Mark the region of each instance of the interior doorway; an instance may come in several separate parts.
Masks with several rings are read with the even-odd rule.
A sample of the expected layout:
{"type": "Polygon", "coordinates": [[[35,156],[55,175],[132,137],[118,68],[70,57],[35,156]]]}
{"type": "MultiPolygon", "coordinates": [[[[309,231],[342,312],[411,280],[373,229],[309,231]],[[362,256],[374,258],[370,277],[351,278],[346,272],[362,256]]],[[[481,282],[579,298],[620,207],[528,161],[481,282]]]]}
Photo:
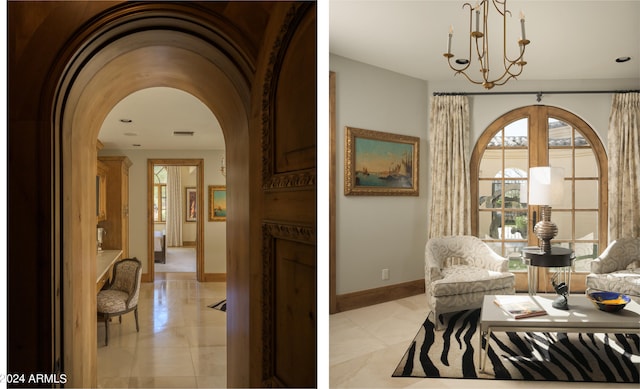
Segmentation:
{"type": "Polygon", "coordinates": [[[166,273],[197,273],[197,245],[205,241],[198,234],[198,222],[202,222],[197,217],[197,202],[196,196],[198,189],[197,181],[198,167],[194,165],[184,166],[179,166],[168,164],[154,164],[152,172],[153,186],[146,186],[151,193],[152,203],[147,205],[147,209],[151,205],[153,224],[147,228],[153,231],[153,248],[154,276],[166,273]]]}
{"type": "Polygon", "coordinates": [[[151,283],[155,278],[156,264],[161,268],[166,267],[168,254],[171,248],[195,247],[195,264],[196,280],[204,282],[204,215],[204,159],[148,159],[147,166],[147,239],[148,243],[147,264],[151,283]],[[177,175],[173,183],[169,183],[164,186],[164,202],[162,197],[163,189],[162,184],[158,184],[158,174],[162,171],[159,167],[167,169],[168,181],[173,176],[177,175]],[[192,181],[182,180],[182,176],[186,176],[195,175],[195,186],[191,185],[192,181]],[[182,239],[186,236],[193,237],[194,241],[182,239]],[[184,174],[189,167],[194,169],[188,174],[184,174]],[[170,192],[174,192],[175,196],[173,200],[170,192]],[[171,190],[173,184],[177,186],[171,190]]]}
{"type": "MultiPolygon", "coordinates": [[[[68,66],[69,71],[60,83],[62,89],[54,103],[54,138],[65,140],[56,145],[56,154],[62,157],[56,168],[56,180],[61,192],[60,215],[62,222],[60,236],[64,236],[60,258],[63,267],[71,270],[65,280],[63,312],[64,367],[73,379],[70,386],[96,387],[96,317],[95,280],[81,274],[95,272],[96,245],[94,240],[96,219],[90,188],[94,187],[97,155],[96,146],[102,120],[121,99],[138,90],[158,86],[169,86],[186,91],[201,100],[225,125],[223,130],[228,149],[237,151],[228,155],[227,163],[235,168],[227,174],[227,193],[234,199],[228,203],[229,214],[227,228],[228,249],[243,260],[248,257],[245,243],[250,235],[248,223],[234,223],[236,217],[244,217],[245,211],[251,208],[249,203],[250,171],[246,160],[249,153],[249,85],[235,81],[244,79],[241,55],[237,61],[231,61],[227,58],[238,54],[232,49],[224,55],[211,43],[219,38],[213,37],[209,40],[195,38],[187,32],[194,24],[189,20],[174,16],[162,17],[157,16],[155,29],[140,30],[138,25],[146,23],[144,18],[133,18],[123,23],[118,31],[106,29],[98,31],[94,40],[83,46],[68,66]],[[103,41],[110,41],[109,50],[104,49],[103,41]]],[[[248,308],[242,304],[232,304],[226,317],[248,323],[248,308]]],[[[234,342],[234,337],[229,335],[228,353],[249,348],[234,342]]],[[[200,220],[204,220],[203,205],[203,177],[199,172],[200,203],[200,220]]],[[[233,290],[237,285],[233,276],[227,282],[227,288],[233,290]]],[[[243,370],[230,363],[229,369],[233,372],[243,370]]],[[[153,275],[152,263],[145,274],[153,275]]],[[[146,244],[152,246],[151,234],[146,244]]]]}
{"type": "Polygon", "coordinates": [[[316,381],[316,187],[316,6],[312,3],[263,3],[255,19],[255,45],[234,26],[234,20],[242,21],[254,5],[230,2],[221,5],[229,19],[221,20],[218,13],[186,3],[124,3],[86,21],[81,31],[69,37],[63,51],[55,56],[56,63],[42,96],[44,102],[51,98],[52,136],[44,136],[39,151],[52,144],[52,161],[52,213],[57,227],[51,232],[55,260],[59,260],[64,271],[61,294],[62,298],[63,368],[68,374],[70,387],[96,387],[96,316],[95,279],[86,275],[96,272],[95,201],[96,144],[101,122],[115,104],[134,91],[156,86],[180,88],[200,99],[222,122],[229,169],[226,176],[227,204],[227,316],[227,376],[229,387],[272,386],[312,386],[316,381]],[[286,267],[275,265],[281,257],[287,260],[286,267]]]}

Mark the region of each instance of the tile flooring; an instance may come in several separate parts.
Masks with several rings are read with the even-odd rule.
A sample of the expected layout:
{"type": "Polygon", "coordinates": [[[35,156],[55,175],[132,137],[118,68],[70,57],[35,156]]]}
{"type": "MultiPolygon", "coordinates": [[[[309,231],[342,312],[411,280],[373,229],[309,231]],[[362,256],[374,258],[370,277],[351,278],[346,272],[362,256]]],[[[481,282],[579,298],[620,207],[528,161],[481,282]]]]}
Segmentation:
{"type": "Polygon", "coordinates": [[[165,263],[154,263],[154,269],[156,273],[179,272],[179,273],[186,272],[196,273],[196,247],[182,246],[184,247],[166,247],[166,259],[165,263]]]}
{"type": "Polygon", "coordinates": [[[121,325],[116,318],[110,325],[109,345],[105,347],[104,342],[105,331],[104,324],[99,322],[97,331],[98,387],[107,388],[203,388],[226,387],[226,313],[206,307],[226,297],[226,283],[197,283],[194,273],[156,273],[156,282],[142,284],[139,302],[139,317],[140,333],[136,332],[134,313],[124,314],[121,325]]]}
{"type": "Polygon", "coordinates": [[[329,384],[331,388],[436,388],[440,389],[457,388],[490,388],[494,389],[507,388],[573,388],[596,389],[613,388],[617,389],[638,388],[636,384],[578,383],[484,380],[434,379],[404,378],[392,378],[391,375],[428,314],[424,294],[403,299],[331,315],[329,319],[330,371],[329,384]]]}
{"type": "MultiPolygon", "coordinates": [[[[203,388],[226,387],[226,313],[206,307],[226,297],[226,283],[196,283],[194,273],[169,273],[164,277],[158,272],[155,283],[143,283],[139,303],[140,332],[136,333],[133,313],[125,314],[120,325],[116,319],[111,325],[109,345],[104,347],[104,325],[98,322],[98,388],[203,388]]],[[[330,388],[493,388],[553,388],[557,387],[595,389],[613,388],[617,389],[638,388],[633,384],[577,383],[440,379],[393,378],[391,375],[426,316],[426,304],[423,294],[403,299],[331,315],[329,319],[330,371],[317,374],[328,374],[330,388]]]]}

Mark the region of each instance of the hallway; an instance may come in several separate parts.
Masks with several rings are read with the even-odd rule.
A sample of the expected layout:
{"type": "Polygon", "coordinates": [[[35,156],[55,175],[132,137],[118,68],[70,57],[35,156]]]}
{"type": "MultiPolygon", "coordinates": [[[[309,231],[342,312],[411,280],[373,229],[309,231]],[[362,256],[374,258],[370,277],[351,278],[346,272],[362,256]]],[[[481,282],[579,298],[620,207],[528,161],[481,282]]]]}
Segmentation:
{"type": "Polygon", "coordinates": [[[166,247],[166,259],[165,263],[154,263],[154,269],[155,273],[171,272],[172,273],[196,273],[196,247],[183,246],[181,247],[166,247]]]}
{"type": "Polygon", "coordinates": [[[136,333],[134,313],[123,315],[121,325],[115,318],[110,326],[109,346],[104,345],[104,324],[99,322],[97,331],[98,387],[104,388],[169,387],[175,388],[226,387],[226,313],[206,307],[226,297],[226,283],[198,283],[195,279],[195,273],[158,273],[154,283],[142,283],[139,304],[139,316],[140,332],[136,333]]]}

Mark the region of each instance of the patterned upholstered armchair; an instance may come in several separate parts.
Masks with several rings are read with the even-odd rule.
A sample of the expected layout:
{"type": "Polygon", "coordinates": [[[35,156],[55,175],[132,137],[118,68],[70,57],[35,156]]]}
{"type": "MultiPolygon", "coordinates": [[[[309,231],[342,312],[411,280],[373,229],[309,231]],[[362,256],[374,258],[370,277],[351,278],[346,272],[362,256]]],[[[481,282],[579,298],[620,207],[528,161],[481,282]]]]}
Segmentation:
{"type": "Polygon", "coordinates": [[[621,238],[611,242],[602,254],[591,263],[591,274],[587,275],[586,284],[588,290],[617,292],[629,295],[631,298],[640,303],[640,237],[638,238],[621,238]]]}
{"type": "Polygon", "coordinates": [[[485,294],[515,294],[515,276],[508,271],[508,260],[496,254],[493,250],[477,237],[471,236],[448,236],[450,237],[432,238],[427,242],[425,250],[425,278],[426,294],[436,328],[440,328],[439,314],[481,307],[485,294]]]}
{"type": "Polygon", "coordinates": [[[109,286],[98,293],[97,300],[97,307],[98,315],[104,319],[105,327],[105,345],[108,345],[109,331],[109,322],[112,317],[118,316],[121,324],[123,314],[133,311],[135,316],[136,329],[139,333],[138,314],[138,302],[142,270],[142,263],[136,258],[121,260],[114,265],[112,281],[109,286]]]}

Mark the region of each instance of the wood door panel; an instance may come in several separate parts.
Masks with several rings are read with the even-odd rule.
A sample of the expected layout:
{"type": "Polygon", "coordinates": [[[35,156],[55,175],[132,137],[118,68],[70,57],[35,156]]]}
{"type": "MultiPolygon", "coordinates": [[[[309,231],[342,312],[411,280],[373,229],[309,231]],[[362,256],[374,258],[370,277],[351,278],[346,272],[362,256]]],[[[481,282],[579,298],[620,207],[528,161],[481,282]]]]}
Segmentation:
{"type": "Polygon", "coordinates": [[[291,39],[287,50],[283,57],[276,93],[275,120],[275,126],[279,130],[274,138],[275,174],[314,168],[316,163],[316,44],[308,44],[316,41],[316,27],[315,18],[305,18],[300,24],[295,35],[291,39]]]}
{"type": "Polygon", "coordinates": [[[316,385],[316,330],[317,326],[316,305],[316,238],[315,227],[296,224],[264,223],[263,228],[263,349],[263,386],[310,387],[316,385]]]}
{"type": "Polygon", "coordinates": [[[312,346],[316,344],[316,265],[315,246],[307,244],[280,239],[276,239],[274,256],[275,262],[274,280],[275,284],[274,292],[274,349],[273,372],[279,381],[290,387],[302,387],[315,380],[315,370],[307,367],[316,366],[316,347],[302,347],[298,345],[307,345],[312,346]]]}
{"type": "Polygon", "coordinates": [[[273,191],[266,194],[264,199],[265,207],[264,219],[268,220],[285,220],[303,223],[314,222],[316,215],[316,191],[306,190],[304,191],[273,191]]]}
{"type": "Polygon", "coordinates": [[[317,130],[316,81],[316,11],[314,3],[293,2],[283,19],[280,32],[274,40],[264,80],[261,118],[262,122],[262,182],[260,195],[262,238],[261,257],[261,276],[255,286],[262,299],[259,311],[254,313],[259,317],[262,345],[259,354],[262,370],[259,386],[316,387],[316,333],[317,329],[316,310],[316,193],[316,134],[317,130]]]}

